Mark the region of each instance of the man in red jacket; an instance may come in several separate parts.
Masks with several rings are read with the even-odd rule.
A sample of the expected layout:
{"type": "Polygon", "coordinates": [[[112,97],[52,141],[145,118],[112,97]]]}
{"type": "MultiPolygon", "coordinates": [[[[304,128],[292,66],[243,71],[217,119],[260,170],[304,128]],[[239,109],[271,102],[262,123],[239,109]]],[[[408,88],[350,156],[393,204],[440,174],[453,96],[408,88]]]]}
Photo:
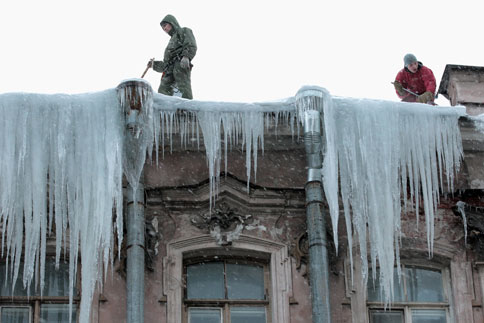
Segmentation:
{"type": "Polygon", "coordinates": [[[428,103],[433,104],[436,87],[436,80],[432,71],[432,70],[426,67],[420,62],[417,59],[414,54],[406,54],[404,58],[404,69],[400,70],[396,77],[394,84],[397,95],[405,102],[411,102],[428,103]]]}

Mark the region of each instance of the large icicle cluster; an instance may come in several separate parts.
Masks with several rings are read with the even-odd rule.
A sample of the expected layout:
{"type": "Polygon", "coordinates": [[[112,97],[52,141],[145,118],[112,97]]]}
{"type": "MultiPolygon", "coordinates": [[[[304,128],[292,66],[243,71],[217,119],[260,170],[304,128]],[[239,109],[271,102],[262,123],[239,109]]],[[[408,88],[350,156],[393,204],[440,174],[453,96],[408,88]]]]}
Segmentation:
{"type": "MultiPolygon", "coordinates": [[[[462,112],[454,108],[433,107],[428,105],[381,101],[343,98],[330,98],[326,91],[321,90],[319,95],[326,100],[319,100],[324,106],[314,106],[314,100],[302,95],[296,102],[299,109],[303,110],[312,108],[321,111],[324,120],[326,141],[327,145],[323,168],[323,183],[327,200],[330,208],[335,240],[337,246],[338,208],[338,191],[342,200],[348,238],[348,243],[351,254],[353,230],[357,233],[362,260],[363,276],[367,279],[368,267],[367,254],[369,253],[374,274],[378,262],[380,275],[379,279],[387,301],[391,300],[393,293],[393,272],[396,261],[399,269],[400,216],[407,210],[407,201],[415,208],[418,222],[419,206],[422,202],[426,222],[428,249],[432,253],[434,233],[434,218],[441,191],[453,191],[452,184],[462,157],[462,146],[458,120],[462,112]],[[406,195],[409,187],[410,196],[406,195]]],[[[306,91],[316,91],[310,88],[306,91]]]]}
{"type": "Polygon", "coordinates": [[[153,93],[150,85],[147,81],[140,79],[132,79],[130,80],[125,80],[117,89],[120,107],[120,111],[124,112],[126,123],[124,130],[124,143],[123,166],[124,173],[128,181],[136,191],[144,165],[147,153],[150,158],[153,149],[154,137],[153,100],[153,93]]]}
{"type": "Polygon", "coordinates": [[[246,152],[246,163],[247,191],[251,182],[252,174],[256,177],[258,150],[264,151],[264,131],[272,126],[277,133],[278,122],[290,124],[294,133],[296,115],[293,98],[269,103],[240,103],[188,101],[170,97],[155,95],[154,99],[155,119],[156,147],[158,147],[158,140],[163,148],[166,140],[172,148],[173,142],[173,134],[178,134],[184,147],[195,142],[197,147],[201,149],[200,140],[202,138],[206,155],[210,182],[210,205],[213,205],[217,190],[221,168],[222,159],[225,163],[225,170],[227,170],[227,152],[232,148],[238,145],[246,152]]]}
{"type": "Polygon", "coordinates": [[[277,122],[281,120],[294,129],[293,121],[299,127],[304,111],[311,109],[320,111],[325,130],[323,134],[325,145],[322,180],[331,215],[336,247],[339,212],[339,197],[341,197],[348,236],[348,244],[352,255],[353,232],[356,232],[363,265],[363,278],[368,276],[367,254],[369,253],[373,270],[379,265],[380,279],[387,302],[391,300],[393,293],[393,273],[395,262],[399,265],[400,217],[409,208],[418,211],[422,203],[426,222],[428,249],[432,253],[433,243],[434,218],[441,191],[453,191],[452,184],[462,157],[462,145],[457,119],[465,113],[462,108],[436,107],[420,104],[332,97],[326,90],[318,87],[303,87],[294,98],[283,101],[264,104],[243,104],[185,101],[173,99],[167,105],[167,98],[155,97],[155,109],[159,110],[166,132],[170,136],[176,127],[186,140],[188,131],[195,132],[198,143],[198,127],[187,125],[197,120],[202,131],[210,174],[211,192],[216,192],[222,152],[222,137],[227,152],[227,142],[236,143],[239,136],[245,144],[252,142],[252,152],[249,144],[246,148],[247,177],[250,181],[251,162],[253,162],[255,174],[258,142],[263,143],[263,127],[269,120],[277,122]],[[182,109],[191,116],[175,114],[175,109],[182,109]]]}
{"type": "Polygon", "coordinates": [[[433,223],[440,191],[445,183],[452,185],[454,173],[458,170],[463,151],[457,121],[460,114],[456,109],[395,102],[331,97],[325,89],[313,87],[301,89],[305,94],[279,101],[259,103],[200,102],[144,92],[137,93],[147,108],[137,119],[141,128],[131,127],[132,136],[126,136],[123,115],[131,113],[123,108],[130,99],[130,92],[118,95],[116,90],[75,96],[57,95],[11,94],[0,95],[1,128],[0,145],[0,216],[2,232],[2,249],[7,255],[14,281],[19,274],[20,262],[24,262],[22,277],[25,285],[29,285],[37,265],[43,282],[47,238],[51,231],[55,232],[57,262],[60,257],[63,243],[69,243],[71,298],[79,251],[82,264],[82,293],[80,323],[89,322],[90,304],[95,287],[113,259],[112,250],[115,231],[122,240],[122,169],[130,183],[135,187],[141,173],[146,151],[150,154],[154,142],[156,150],[166,142],[173,146],[173,134],[179,134],[183,146],[192,144],[206,151],[211,193],[216,194],[222,159],[227,167],[227,150],[240,143],[246,154],[247,178],[255,177],[259,150],[263,151],[264,131],[280,123],[290,126],[294,134],[298,134],[302,113],[310,108],[320,111],[324,127],[324,152],[323,183],[330,210],[336,244],[339,212],[338,198],[342,200],[350,249],[354,231],[357,235],[366,279],[368,271],[366,256],[369,252],[372,266],[380,265],[380,279],[388,300],[392,297],[394,263],[399,261],[400,215],[407,210],[407,200],[417,211],[421,203],[425,212],[429,250],[432,251],[433,223]],[[117,217],[113,224],[113,210],[117,217]]]}
{"type": "Polygon", "coordinates": [[[106,270],[112,258],[113,234],[113,207],[117,215],[118,230],[122,235],[122,125],[118,99],[115,89],[99,93],[69,96],[65,95],[41,95],[18,93],[0,95],[0,153],[0,215],[2,234],[2,257],[7,256],[9,275],[15,283],[18,276],[23,277],[23,286],[29,286],[36,268],[39,268],[41,292],[44,280],[45,258],[48,236],[55,232],[56,242],[56,263],[60,260],[63,244],[68,246],[70,298],[72,303],[78,256],[80,252],[82,297],[79,322],[88,323],[92,297],[96,282],[101,282],[104,264],[106,270]]]}

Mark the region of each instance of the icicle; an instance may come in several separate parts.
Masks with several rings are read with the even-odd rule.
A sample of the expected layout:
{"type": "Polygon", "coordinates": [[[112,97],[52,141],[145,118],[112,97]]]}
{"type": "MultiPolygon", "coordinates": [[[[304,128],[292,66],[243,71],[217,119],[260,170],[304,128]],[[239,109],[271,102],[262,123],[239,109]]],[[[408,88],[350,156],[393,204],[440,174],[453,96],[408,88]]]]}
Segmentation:
{"type": "MultiPolygon", "coordinates": [[[[242,136],[242,147],[245,147],[246,159],[247,190],[249,188],[252,171],[252,160],[254,164],[254,179],[256,176],[256,172],[259,143],[263,141],[264,123],[264,114],[260,112],[253,112],[249,111],[242,113],[227,113],[207,111],[201,111],[197,113],[197,118],[203,135],[209,171],[210,185],[210,206],[214,204],[213,196],[217,196],[217,191],[221,166],[222,154],[222,138],[224,138],[225,157],[225,161],[227,160],[228,138],[236,144],[239,136],[242,136]]],[[[261,145],[262,150],[264,145],[261,145]]]]}
{"type": "MultiPolygon", "coordinates": [[[[24,247],[22,281],[28,288],[38,267],[43,281],[45,266],[46,236],[54,224],[56,239],[56,261],[58,265],[63,244],[69,239],[69,271],[70,299],[72,303],[78,253],[81,252],[82,292],[80,323],[87,323],[95,287],[112,261],[113,233],[117,231],[120,244],[122,237],[122,168],[132,186],[136,188],[147,152],[150,158],[154,142],[164,147],[166,138],[172,150],[174,133],[180,134],[180,146],[185,147],[195,139],[200,147],[199,132],[203,135],[210,177],[210,206],[218,188],[222,152],[236,145],[241,144],[245,148],[248,187],[252,174],[256,175],[258,152],[264,148],[264,128],[273,127],[276,133],[279,123],[290,125],[292,134],[299,133],[302,112],[308,109],[319,110],[324,126],[324,160],[322,180],[330,211],[336,246],[339,211],[338,192],[342,200],[350,252],[352,247],[353,231],[357,234],[363,261],[363,275],[365,282],[368,274],[367,239],[372,267],[380,266],[380,279],[387,302],[393,295],[393,269],[395,261],[399,264],[401,197],[407,199],[418,215],[421,202],[425,213],[429,253],[433,246],[433,223],[445,172],[448,191],[453,191],[453,181],[462,157],[462,145],[457,121],[459,116],[455,109],[394,102],[331,97],[326,90],[316,87],[303,88],[304,95],[276,102],[245,104],[218,102],[202,102],[151,94],[142,87],[136,93],[109,91],[77,96],[16,94],[0,95],[0,149],[2,156],[0,163],[0,219],[2,226],[2,253],[7,254],[7,267],[14,279],[18,276],[24,247]],[[138,123],[132,126],[133,135],[124,142],[122,110],[133,118],[137,112],[138,123]],[[143,108],[138,112],[127,111],[126,107],[135,96],[140,97],[143,108]],[[112,220],[113,205],[117,216],[114,230],[112,220]],[[406,195],[407,183],[410,188],[410,196],[406,195]],[[157,110],[153,116],[152,107],[157,110]]],[[[406,200],[402,211],[407,209],[406,200]]]]}
{"type": "Polygon", "coordinates": [[[210,175],[210,190],[216,192],[221,159],[221,139],[223,135],[225,154],[228,146],[227,140],[236,145],[240,134],[246,150],[247,177],[250,181],[252,157],[255,171],[259,139],[262,145],[264,122],[266,131],[273,125],[276,134],[280,119],[291,126],[291,131],[298,133],[304,110],[313,109],[320,111],[324,127],[324,143],[323,185],[330,210],[336,247],[338,243],[337,231],[339,214],[338,193],[341,193],[350,254],[352,254],[353,232],[357,234],[363,261],[363,276],[366,281],[368,271],[367,252],[367,239],[372,267],[380,266],[380,278],[386,299],[390,301],[393,291],[393,269],[395,262],[399,265],[400,214],[409,210],[416,210],[417,224],[420,206],[423,202],[429,254],[433,251],[434,219],[445,172],[448,191],[452,191],[454,176],[459,169],[462,156],[462,145],[457,120],[462,113],[453,108],[431,107],[419,104],[411,104],[385,101],[342,98],[333,98],[326,90],[319,87],[303,87],[294,98],[272,103],[245,104],[191,101],[155,96],[155,107],[161,110],[173,111],[180,109],[196,112],[204,138],[210,175]],[[260,117],[248,113],[264,112],[260,117]],[[407,184],[410,188],[410,196],[407,196],[407,184]],[[400,202],[404,197],[403,210],[400,202]]]}
{"type": "MultiPolygon", "coordinates": [[[[22,248],[24,244],[22,279],[25,287],[29,288],[37,268],[40,272],[40,288],[44,285],[45,269],[46,237],[51,226],[55,224],[56,244],[56,262],[58,267],[63,242],[69,238],[69,297],[72,304],[79,248],[81,244],[82,278],[81,323],[87,323],[95,284],[101,280],[98,269],[101,259],[109,259],[113,241],[112,212],[114,205],[118,215],[122,214],[121,170],[122,138],[119,104],[114,90],[97,93],[71,96],[63,95],[41,95],[18,93],[0,95],[0,112],[2,116],[0,135],[0,147],[2,154],[0,161],[0,220],[2,224],[2,251],[6,253],[14,282],[19,274],[22,248]]],[[[122,223],[118,217],[118,229],[122,234],[122,223]]]]}
{"type": "MultiPolygon", "coordinates": [[[[362,260],[362,270],[365,281],[368,273],[367,262],[367,239],[369,243],[369,252],[373,273],[379,264],[380,280],[386,302],[393,298],[393,273],[395,261],[399,264],[400,217],[402,212],[401,198],[406,196],[407,183],[411,184],[410,200],[416,204],[417,222],[418,220],[419,201],[422,200],[426,222],[426,226],[429,254],[433,253],[434,219],[440,191],[442,172],[446,175],[451,186],[455,174],[459,169],[462,150],[459,128],[457,122],[460,115],[454,108],[438,108],[417,104],[343,98],[332,98],[333,116],[324,109],[326,137],[333,136],[333,152],[331,152],[331,140],[327,138],[327,154],[324,163],[328,163],[328,155],[334,153],[334,164],[339,166],[339,172],[344,213],[350,246],[352,228],[357,232],[362,260]]],[[[324,176],[326,198],[331,200],[328,190],[338,193],[337,182],[331,184],[328,177],[324,176]]],[[[333,167],[334,176],[338,174],[338,167],[333,167]]],[[[337,214],[332,214],[332,220],[337,218],[337,214]]]]}
{"type": "MultiPolygon", "coordinates": [[[[322,153],[323,154],[322,177],[325,194],[329,206],[334,236],[334,240],[336,251],[338,250],[338,237],[337,232],[339,216],[338,193],[338,162],[335,143],[334,130],[335,123],[334,120],[334,113],[332,97],[326,89],[312,86],[305,86],[299,90],[296,96],[296,106],[299,123],[303,120],[304,112],[308,110],[316,110],[320,112],[321,119],[321,123],[324,127],[321,132],[321,142],[325,143],[322,153]]],[[[352,228],[347,228],[350,233],[352,228]]],[[[351,243],[351,235],[348,236],[351,243]]]]}
{"type": "Polygon", "coordinates": [[[129,183],[131,184],[135,192],[138,185],[140,176],[145,163],[146,153],[150,159],[153,147],[155,129],[154,122],[156,120],[153,116],[153,93],[149,83],[141,79],[126,80],[118,86],[118,96],[121,103],[121,109],[125,113],[127,121],[127,126],[124,131],[130,131],[132,135],[125,135],[123,163],[124,173],[129,183]],[[135,83],[135,87],[130,85],[135,83]]]}
{"type": "Polygon", "coordinates": [[[467,221],[466,217],[465,208],[466,203],[462,201],[458,201],[456,204],[458,212],[462,215],[464,227],[465,238],[465,242],[467,245],[467,221]]]}
{"type": "Polygon", "coordinates": [[[220,170],[221,151],[220,150],[221,131],[220,129],[221,123],[219,114],[199,112],[198,118],[203,135],[209,171],[210,185],[210,209],[213,205],[213,195],[217,196],[216,184],[218,181],[220,170]]]}

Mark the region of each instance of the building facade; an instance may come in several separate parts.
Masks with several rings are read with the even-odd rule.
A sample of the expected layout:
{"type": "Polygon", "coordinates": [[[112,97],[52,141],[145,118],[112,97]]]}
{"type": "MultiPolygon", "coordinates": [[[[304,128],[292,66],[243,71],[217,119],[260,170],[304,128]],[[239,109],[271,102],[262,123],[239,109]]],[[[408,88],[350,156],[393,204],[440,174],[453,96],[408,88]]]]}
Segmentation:
{"type": "MultiPolygon", "coordinates": [[[[143,171],[145,224],[144,321],[166,323],[300,323],[312,321],[311,288],[309,280],[305,185],[307,176],[306,155],[301,132],[298,139],[288,127],[279,127],[276,136],[270,128],[265,135],[264,155],[257,159],[257,175],[248,180],[244,154],[235,148],[227,153],[227,168],[221,170],[215,198],[210,199],[211,190],[204,150],[194,146],[181,149],[166,147],[157,164],[148,160],[143,171]]],[[[391,322],[420,323],[477,323],[484,322],[484,158],[484,135],[472,118],[462,117],[459,123],[463,139],[464,159],[453,192],[442,192],[435,221],[434,249],[429,252],[424,218],[421,209],[408,212],[402,218],[402,234],[400,255],[402,276],[395,274],[394,302],[389,307],[384,304],[378,280],[372,279],[374,272],[363,278],[358,245],[353,245],[353,261],[350,261],[349,247],[343,220],[339,222],[338,251],[334,246],[329,213],[325,205],[329,262],[330,302],[332,322],[372,323],[391,322]]],[[[82,291],[75,290],[73,312],[69,312],[65,265],[56,271],[50,257],[47,261],[46,287],[31,290],[29,298],[25,289],[12,287],[0,277],[0,322],[67,322],[70,315],[75,318],[82,291]]],[[[90,322],[126,322],[126,253],[121,245],[121,258],[117,258],[103,285],[95,291],[90,322]]],[[[481,83],[483,68],[458,68],[447,66],[439,91],[454,104],[466,104],[469,115],[478,115],[484,102],[484,92],[481,83]]],[[[47,246],[54,253],[54,244],[47,246]]]]}

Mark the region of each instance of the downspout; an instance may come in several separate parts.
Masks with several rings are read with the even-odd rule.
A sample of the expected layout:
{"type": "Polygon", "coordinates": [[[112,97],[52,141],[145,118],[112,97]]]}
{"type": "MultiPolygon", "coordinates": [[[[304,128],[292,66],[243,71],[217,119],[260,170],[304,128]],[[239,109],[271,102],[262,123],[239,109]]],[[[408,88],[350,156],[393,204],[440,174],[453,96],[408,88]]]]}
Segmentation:
{"type": "Polygon", "coordinates": [[[150,112],[152,101],[152,90],[150,84],[138,79],[122,82],[117,88],[125,116],[125,129],[123,166],[125,175],[127,179],[127,186],[124,192],[124,197],[126,202],[126,227],[127,231],[126,246],[127,253],[126,266],[126,323],[144,323],[144,297],[145,237],[145,228],[143,168],[146,154],[146,143],[152,130],[146,127],[146,117],[150,112]]]}
{"type": "Polygon", "coordinates": [[[127,239],[126,243],[127,253],[127,263],[126,267],[127,273],[126,285],[127,299],[127,323],[144,323],[144,290],[145,240],[144,242],[145,230],[144,199],[144,186],[141,180],[136,189],[129,182],[125,192],[125,198],[127,202],[127,217],[126,221],[127,229],[127,239]]]}
{"type": "Polygon", "coordinates": [[[308,175],[307,182],[305,186],[306,198],[306,205],[307,227],[309,247],[309,270],[312,301],[312,323],[331,323],[328,262],[326,228],[325,218],[323,212],[322,175],[322,156],[321,151],[322,145],[320,125],[320,113],[315,110],[309,110],[304,113],[304,137],[308,170],[308,175]]]}

